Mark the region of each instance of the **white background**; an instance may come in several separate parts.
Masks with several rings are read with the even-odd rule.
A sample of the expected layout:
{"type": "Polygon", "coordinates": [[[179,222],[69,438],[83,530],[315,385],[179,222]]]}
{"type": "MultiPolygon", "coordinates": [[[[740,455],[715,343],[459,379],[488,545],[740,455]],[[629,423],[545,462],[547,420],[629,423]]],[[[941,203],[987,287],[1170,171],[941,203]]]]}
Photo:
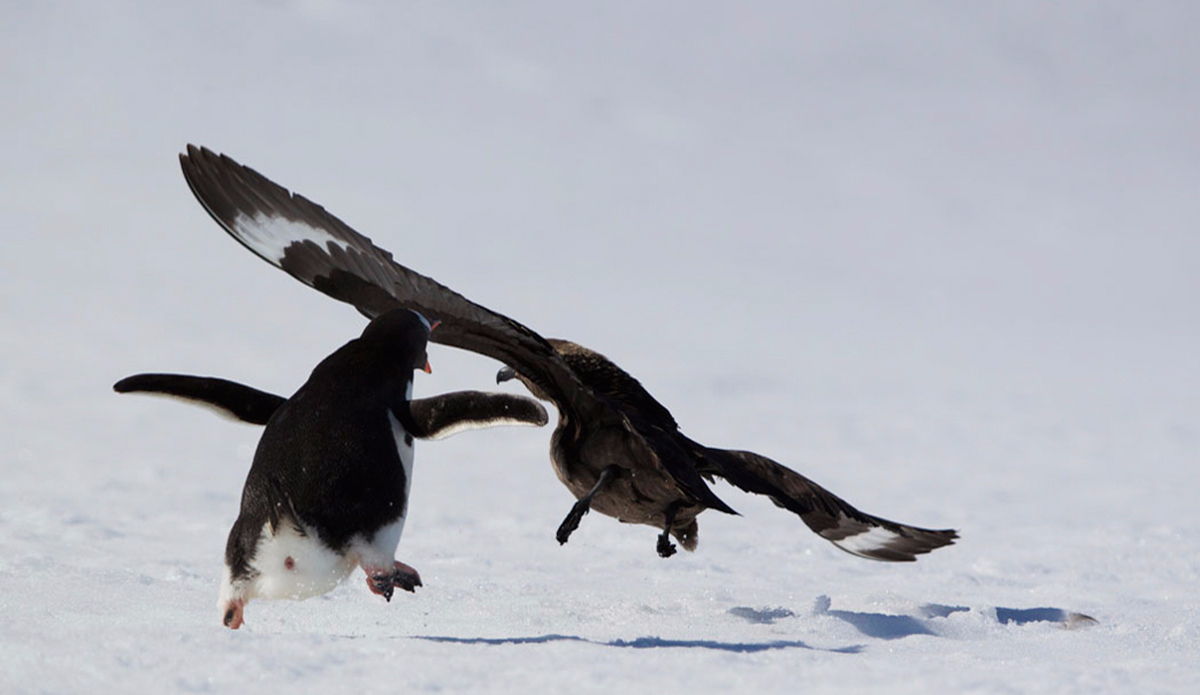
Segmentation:
{"type": "MultiPolygon", "coordinates": [[[[6,692],[565,692],[1195,692],[1200,686],[1200,308],[1200,11],[1194,3],[955,3],[479,2],[5,3],[0,109],[0,688],[6,692]],[[668,406],[689,435],[712,446],[753,449],[798,469],[866,511],[903,522],[961,530],[960,544],[901,566],[857,560],[819,539],[790,514],[721,484],[716,491],[744,516],[703,515],[698,552],[659,560],[652,531],[591,514],[564,548],[552,536],[573,499],[554,477],[546,455],[549,430],[504,429],[419,445],[411,516],[397,556],[421,570],[426,587],[385,604],[357,576],[326,597],[303,602],[252,602],[241,632],[222,629],[215,606],[222,552],[258,432],[171,402],[112,394],[110,384],[131,372],[161,370],[220,375],[288,395],[322,357],[361,331],[361,317],[253,258],[210,221],[186,188],[175,157],[189,141],[217,149],[319,202],[412,267],[550,336],[574,339],[612,357],[668,406]],[[1084,612],[1099,623],[1074,630],[1037,617],[1084,612]]],[[[416,393],[491,387],[498,363],[436,346],[416,393]]]]}

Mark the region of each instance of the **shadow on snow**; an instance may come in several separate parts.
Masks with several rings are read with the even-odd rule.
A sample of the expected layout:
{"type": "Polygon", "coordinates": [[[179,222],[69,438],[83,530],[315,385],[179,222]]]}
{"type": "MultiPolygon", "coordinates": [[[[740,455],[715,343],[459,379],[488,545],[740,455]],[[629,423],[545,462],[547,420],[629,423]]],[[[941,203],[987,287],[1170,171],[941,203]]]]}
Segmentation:
{"type": "MultiPolygon", "coordinates": [[[[784,649],[817,649],[799,641],[741,642],[724,642],[712,640],[680,640],[655,637],[642,637],[630,640],[596,641],[577,636],[550,634],[542,636],[502,638],[431,636],[416,636],[412,638],[436,642],[463,644],[505,645],[514,644],[541,644],[551,642],[566,641],[613,647],[639,649],[664,648],[692,648],[707,649],[740,653],[748,653],[784,649]]],[[[840,653],[858,653],[863,649],[860,645],[850,647],[818,650],[840,653]]]]}
{"type": "MultiPolygon", "coordinates": [[[[636,649],[677,648],[705,649],[739,653],[750,653],[786,649],[800,649],[851,654],[861,653],[865,646],[859,645],[829,649],[813,647],[801,641],[781,640],[758,642],[729,642],[713,640],[681,640],[647,636],[628,640],[599,641],[571,635],[548,634],[528,637],[483,637],[415,636],[411,638],[443,643],[497,645],[543,644],[553,642],[574,642],[611,647],[636,649]]],[[[917,608],[913,615],[899,615],[831,609],[828,596],[817,598],[812,614],[829,616],[847,622],[865,636],[882,640],[892,640],[917,635],[938,636],[932,621],[972,610],[968,607],[936,604],[926,604],[917,608]]],[[[1051,607],[1020,609],[995,607],[995,622],[1007,625],[1023,625],[1037,622],[1056,623],[1070,629],[1093,625],[1098,622],[1089,616],[1051,607]]],[[[785,608],[757,608],[740,606],[729,609],[728,613],[754,624],[773,624],[780,619],[797,617],[795,612],[785,608]]]]}
{"type": "MultiPolygon", "coordinates": [[[[815,615],[826,615],[845,621],[867,636],[878,639],[891,640],[916,635],[939,635],[933,628],[935,619],[945,618],[955,613],[971,611],[969,607],[934,604],[926,604],[917,608],[914,615],[896,615],[831,609],[828,596],[820,596],[817,600],[813,611],[815,615]]],[[[1055,623],[1070,630],[1097,624],[1095,619],[1083,614],[1050,607],[1021,609],[996,607],[994,611],[996,622],[1007,625],[1022,625],[1038,622],[1055,623]]],[[[754,622],[760,622],[744,615],[734,613],[754,622]]]]}

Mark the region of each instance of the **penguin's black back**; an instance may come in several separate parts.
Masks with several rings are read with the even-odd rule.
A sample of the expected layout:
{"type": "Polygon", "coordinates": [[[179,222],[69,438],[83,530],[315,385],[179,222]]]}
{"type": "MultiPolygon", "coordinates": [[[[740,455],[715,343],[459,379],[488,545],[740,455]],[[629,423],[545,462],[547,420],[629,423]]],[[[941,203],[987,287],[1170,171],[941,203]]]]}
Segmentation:
{"type": "Polygon", "coordinates": [[[293,516],[318,533],[322,541],[336,551],[344,549],[357,534],[369,540],[375,531],[405,515],[407,478],[389,412],[403,428],[401,444],[412,445],[412,419],[408,403],[414,364],[425,364],[424,339],[429,330],[422,325],[411,326],[405,317],[393,322],[391,314],[406,314],[419,322],[415,314],[404,310],[384,315],[368,326],[361,338],[352,341],[319,363],[305,384],[272,415],[260,441],[244,488],[241,514],[227,549],[232,566],[240,563],[235,546],[249,549],[264,523],[293,516]]]}

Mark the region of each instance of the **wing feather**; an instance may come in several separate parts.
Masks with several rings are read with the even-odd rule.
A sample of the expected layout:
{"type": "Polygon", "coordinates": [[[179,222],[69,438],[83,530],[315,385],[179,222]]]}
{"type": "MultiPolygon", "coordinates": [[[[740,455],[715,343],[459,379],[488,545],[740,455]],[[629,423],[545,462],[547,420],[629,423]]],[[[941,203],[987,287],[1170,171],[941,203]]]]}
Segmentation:
{"type": "Polygon", "coordinates": [[[748,492],[767,496],[777,505],[798,515],[811,530],[846,552],[866,558],[887,561],[914,561],[916,556],[953,543],[958,536],[954,530],[930,530],[898,523],[864,513],[804,476],[766,457],[750,452],[708,448],[692,442],[697,451],[717,468],[714,472],[735,486],[748,492]]]}
{"type": "Polygon", "coordinates": [[[224,230],[256,255],[317,290],[353,306],[370,318],[396,307],[410,308],[441,324],[431,335],[431,341],[483,354],[511,366],[542,389],[555,403],[610,423],[623,417],[595,398],[543,337],[516,321],[472,302],[449,288],[396,262],[392,255],[311,200],[291,192],[252,169],[205,148],[190,145],[180,159],[184,176],[200,204],[224,230]]]}

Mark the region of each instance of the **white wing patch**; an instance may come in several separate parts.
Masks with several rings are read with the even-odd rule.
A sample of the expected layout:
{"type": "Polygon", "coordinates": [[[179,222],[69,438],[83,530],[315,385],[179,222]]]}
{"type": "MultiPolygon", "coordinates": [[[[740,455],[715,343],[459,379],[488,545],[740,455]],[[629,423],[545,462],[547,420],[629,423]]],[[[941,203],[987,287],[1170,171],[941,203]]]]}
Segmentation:
{"type": "Polygon", "coordinates": [[[140,391],[133,394],[149,396],[171,400],[199,407],[209,411],[217,415],[223,419],[236,423],[245,425],[249,423],[235,415],[231,410],[215,404],[209,401],[197,398],[191,398],[174,394],[165,393],[150,391],[140,391]]]}
{"type": "Polygon", "coordinates": [[[345,241],[338,239],[325,230],[300,222],[277,216],[269,216],[260,212],[252,216],[239,212],[233,224],[239,238],[256,253],[276,266],[280,267],[288,246],[310,240],[323,250],[328,250],[328,245],[333,244],[347,251],[350,246],[345,241]]]}
{"type": "Polygon", "coordinates": [[[882,527],[871,527],[867,530],[838,540],[831,541],[840,548],[855,555],[872,559],[868,553],[886,548],[894,542],[903,538],[897,534],[882,527]]]}
{"type": "Polygon", "coordinates": [[[538,423],[512,418],[499,417],[485,420],[460,420],[429,434],[425,439],[436,440],[444,439],[464,431],[476,429],[484,429],[499,426],[524,426],[539,427],[538,423]]]}

